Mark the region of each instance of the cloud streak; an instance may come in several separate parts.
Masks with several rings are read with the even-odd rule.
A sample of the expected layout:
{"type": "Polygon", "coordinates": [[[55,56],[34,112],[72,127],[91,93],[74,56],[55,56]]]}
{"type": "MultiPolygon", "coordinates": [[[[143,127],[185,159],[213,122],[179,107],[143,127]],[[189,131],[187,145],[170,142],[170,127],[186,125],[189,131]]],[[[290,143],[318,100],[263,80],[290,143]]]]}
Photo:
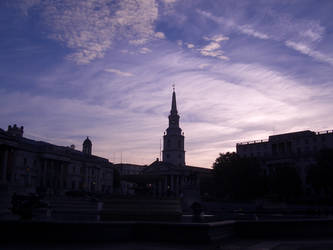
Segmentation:
{"type": "Polygon", "coordinates": [[[131,73],[118,70],[119,69],[107,68],[109,69],[105,69],[104,71],[112,73],[114,73],[120,76],[129,77],[133,76],[133,74],[131,73]]]}
{"type": "Polygon", "coordinates": [[[306,45],[302,43],[299,43],[291,41],[286,41],[285,43],[287,47],[291,48],[303,54],[311,57],[318,61],[327,63],[333,66],[333,57],[331,57],[325,54],[323,54],[319,52],[312,49],[306,45]]]}
{"type": "Polygon", "coordinates": [[[269,18],[269,25],[261,24],[259,28],[255,28],[258,24],[253,25],[249,24],[243,25],[237,24],[236,20],[226,18],[219,16],[215,16],[207,11],[197,10],[199,14],[224,26],[228,27],[246,35],[263,40],[271,40],[283,42],[288,47],[293,49],[298,52],[309,56],[319,61],[328,63],[328,64],[332,65],[332,57],[326,55],[320,52],[311,49],[312,45],[322,40],[325,30],[325,29],[318,21],[312,20],[303,20],[294,18],[287,14],[279,14],[271,10],[265,12],[266,18],[269,18]],[[258,29],[264,30],[260,32],[258,29]]]}
{"type": "Polygon", "coordinates": [[[154,23],[158,16],[158,10],[157,5],[154,0],[141,0],[137,1],[131,0],[125,0],[117,2],[108,0],[92,1],[85,0],[81,1],[55,1],[47,0],[42,2],[36,1],[26,0],[21,3],[21,7],[28,13],[28,9],[33,6],[39,8],[43,22],[46,26],[49,32],[48,37],[63,44],[74,51],[66,57],[78,64],[86,64],[96,59],[104,57],[106,52],[110,49],[113,43],[117,39],[128,39],[133,45],[141,45],[154,38],[163,39],[165,35],[161,32],[154,33],[154,23]]]}

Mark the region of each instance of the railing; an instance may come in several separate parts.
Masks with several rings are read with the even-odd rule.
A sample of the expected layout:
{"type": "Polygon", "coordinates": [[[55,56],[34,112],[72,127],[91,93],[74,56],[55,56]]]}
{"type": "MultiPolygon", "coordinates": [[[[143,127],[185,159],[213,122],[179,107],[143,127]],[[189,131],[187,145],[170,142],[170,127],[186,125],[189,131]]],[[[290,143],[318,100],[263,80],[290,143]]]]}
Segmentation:
{"type": "MultiPolygon", "coordinates": [[[[244,142],[236,143],[236,145],[241,145],[254,144],[258,143],[269,142],[269,140],[268,139],[264,139],[262,140],[258,140],[248,141],[244,142]]],[[[333,133],[333,130],[324,130],[326,131],[322,131],[314,132],[316,135],[331,134],[333,133]]]]}
{"type": "Polygon", "coordinates": [[[235,145],[241,145],[254,144],[267,142],[270,140],[266,139],[261,139],[263,140],[258,140],[243,142],[238,143],[235,145]]]}
{"type": "Polygon", "coordinates": [[[320,131],[316,132],[317,135],[324,134],[326,134],[333,133],[333,130],[328,130],[324,131],[320,131]]]}

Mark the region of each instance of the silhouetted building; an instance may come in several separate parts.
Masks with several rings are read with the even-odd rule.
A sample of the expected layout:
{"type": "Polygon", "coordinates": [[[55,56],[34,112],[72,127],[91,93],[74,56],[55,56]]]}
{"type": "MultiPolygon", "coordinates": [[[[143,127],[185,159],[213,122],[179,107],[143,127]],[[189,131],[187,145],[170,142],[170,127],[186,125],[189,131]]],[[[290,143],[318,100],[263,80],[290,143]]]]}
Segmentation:
{"type": "Polygon", "coordinates": [[[315,132],[309,130],[296,132],[276,135],[269,136],[268,140],[259,140],[237,143],[236,148],[238,154],[243,157],[255,157],[260,159],[268,174],[275,171],[275,168],[285,166],[293,167],[297,168],[299,174],[303,182],[304,186],[306,186],[306,176],[308,168],[315,163],[315,157],[318,151],[329,148],[333,148],[333,131],[315,132]]]}
{"type": "Polygon", "coordinates": [[[169,125],[163,138],[163,160],[161,161],[158,159],[143,170],[142,175],[142,182],[146,182],[152,195],[158,197],[182,197],[186,196],[188,201],[191,204],[200,199],[200,195],[199,184],[200,184],[199,175],[203,172],[210,172],[210,170],[196,167],[192,167],[186,166],[185,161],[184,139],[184,135],[179,125],[180,116],[178,114],[176,102],[176,94],[173,88],[171,109],[169,117],[169,125]]]}
{"type": "Polygon", "coordinates": [[[57,146],[46,142],[33,140],[23,137],[23,127],[19,128],[15,125],[9,126],[7,131],[0,129],[0,183],[2,187],[6,186],[6,189],[10,192],[24,192],[26,193],[39,191],[43,191],[49,194],[62,194],[67,191],[75,191],[102,192],[111,193],[113,190],[113,164],[106,159],[91,154],[92,142],[87,138],[83,144],[83,152],[76,150],[72,147],[57,146]]]}
{"type": "Polygon", "coordinates": [[[178,114],[176,102],[176,94],[174,89],[173,89],[171,110],[169,117],[169,126],[166,131],[163,137],[163,162],[172,164],[175,166],[181,166],[181,167],[185,166],[185,159],[184,140],[184,136],[180,127],[179,126],[179,121],[180,117],[178,114]]]}
{"type": "Polygon", "coordinates": [[[135,176],[141,174],[147,166],[148,165],[142,165],[123,163],[119,163],[121,164],[114,164],[114,165],[120,176],[120,191],[119,189],[120,194],[125,195],[134,195],[135,193],[136,184],[132,182],[126,181],[125,178],[129,176],[135,176]]]}

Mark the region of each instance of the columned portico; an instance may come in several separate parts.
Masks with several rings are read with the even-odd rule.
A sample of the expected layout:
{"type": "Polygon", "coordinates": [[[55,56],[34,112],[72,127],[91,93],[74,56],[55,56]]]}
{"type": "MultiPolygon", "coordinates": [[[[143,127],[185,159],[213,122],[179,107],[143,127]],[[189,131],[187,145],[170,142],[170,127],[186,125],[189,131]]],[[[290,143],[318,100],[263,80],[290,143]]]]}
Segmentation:
{"type": "Polygon", "coordinates": [[[8,149],[4,149],[3,154],[2,152],[1,163],[1,173],[0,171],[1,176],[0,180],[2,183],[6,183],[7,181],[7,176],[8,160],[8,149]]]}

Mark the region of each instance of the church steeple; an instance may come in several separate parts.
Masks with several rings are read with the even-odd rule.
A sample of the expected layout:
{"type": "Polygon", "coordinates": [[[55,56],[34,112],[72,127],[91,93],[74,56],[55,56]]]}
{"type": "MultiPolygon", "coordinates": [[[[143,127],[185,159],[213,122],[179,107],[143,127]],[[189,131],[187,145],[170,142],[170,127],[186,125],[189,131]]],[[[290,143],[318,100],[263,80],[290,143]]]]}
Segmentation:
{"type": "Polygon", "coordinates": [[[167,130],[168,133],[179,134],[181,134],[181,130],[179,126],[179,120],[180,116],[178,114],[176,102],[176,98],[175,87],[173,86],[172,100],[171,109],[169,117],[169,126],[167,130]]]}
{"type": "Polygon", "coordinates": [[[167,162],[172,164],[176,166],[185,166],[185,160],[184,141],[184,137],[181,129],[179,125],[179,121],[180,117],[178,114],[176,102],[176,95],[174,85],[173,88],[171,108],[169,118],[169,126],[166,131],[166,133],[163,138],[163,162],[167,162]]]}
{"type": "Polygon", "coordinates": [[[176,102],[176,97],[175,88],[173,85],[173,90],[172,101],[171,110],[171,114],[178,114],[176,102]]]}

